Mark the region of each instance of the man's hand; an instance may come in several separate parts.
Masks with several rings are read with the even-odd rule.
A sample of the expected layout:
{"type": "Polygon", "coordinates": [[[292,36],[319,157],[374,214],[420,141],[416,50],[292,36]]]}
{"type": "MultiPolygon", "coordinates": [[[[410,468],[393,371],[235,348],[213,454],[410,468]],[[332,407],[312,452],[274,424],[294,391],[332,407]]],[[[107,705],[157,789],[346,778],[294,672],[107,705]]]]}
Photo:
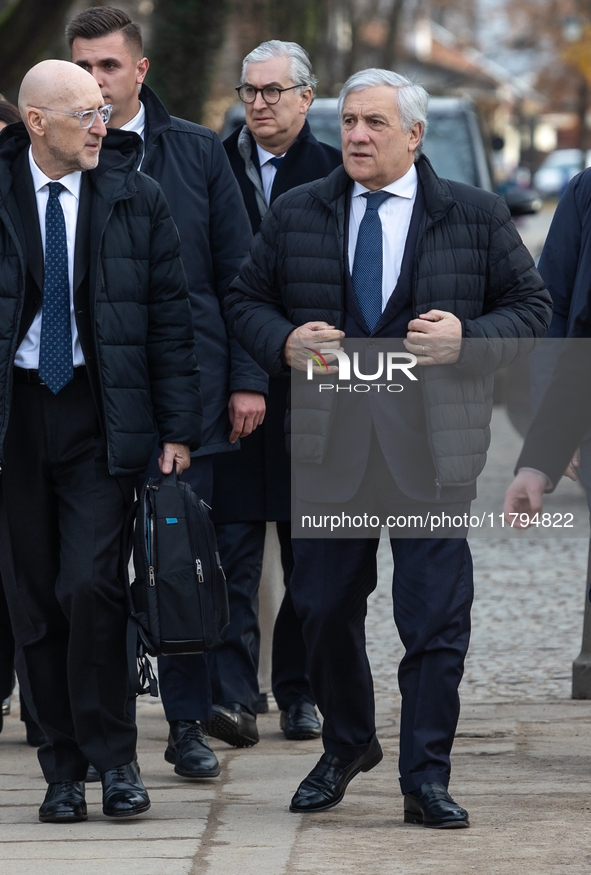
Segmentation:
{"type": "Polygon", "coordinates": [[[229,418],[233,429],[229,439],[230,444],[235,443],[239,438],[248,436],[263,422],[266,409],[265,396],[261,393],[250,391],[237,391],[232,393],[228,404],[229,418]]]}
{"type": "Polygon", "coordinates": [[[431,310],[408,323],[408,332],[404,344],[408,351],[416,355],[419,365],[449,364],[454,363],[458,360],[461,349],[462,328],[460,320],[456,316],[449,312],[438,310],[431,310]]]}
{"type": "Polygon", "coordinates": [[[176,462],[177,474],[180,474],[190,466],[190,451],[188,446],[180,443],[164,443],[163,447],[159,460],[160,471],[164,474],[169,474],[173,471],[173,467],[176,462]]]}
{"type": "Polygon", "coordinates": [[[515,528],[527,529],[531,522],[524,523],[520,520],[520,516],[515,517],[511,514],[526,514],[529,519],[542,511],[543,501],[543,495],[548,483],[547,476],[540,472],[522,469],[518,473],[506,492],[503,511],[505,520],[515,528]]]}
{"type": "Polygon", "coordinates": [[[568,466],[563,475],[576,482],[578,479],[577,475],[576,470],[579,466],[579,452],[580,451],[576,450],[571,461],[568,466]]]}
{"type": "MultiPolygon", "coordinates": [[[[309,322],[299,327],[292,332],[287,339],[284,350],[284,355],[287,366],[306,371],[310,357],[307,353],[318,351],[323,348],[341,349],[340,341],[345,335],[343,331],[338,330],[327,322],[309,322]]],[[[328,370],[315,364],[312,371],[319,374],[334,373],[338,372],[338,366],[329,366],[328,370]]],[[[323,354],[324,359],[328,362],[337,360],[334,355],[323,354]]]]}

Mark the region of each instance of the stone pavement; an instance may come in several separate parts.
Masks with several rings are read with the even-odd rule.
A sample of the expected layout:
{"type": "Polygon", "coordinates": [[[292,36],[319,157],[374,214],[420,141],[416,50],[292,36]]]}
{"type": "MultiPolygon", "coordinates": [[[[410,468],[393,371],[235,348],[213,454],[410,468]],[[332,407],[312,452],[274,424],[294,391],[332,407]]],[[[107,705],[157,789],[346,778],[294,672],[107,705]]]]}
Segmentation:
{"type": "MultiPolygon", "coordinates": [[[[473,826],[470,830],[439,832],[403,824],[396,764],[399,709],[395,670],[402,650],[392,619],[390,591],[392,564],[387,540],[379,546],[380,583],[370,601],[367,625],[369,651],[375,678],[378,730],[386,758],[374,771],[354,779],[341,805],[329,812],[305,817],[288,812],[288,802],[296,786],[321,755],[320,742],[286,742],[279,730],[277,710],[258,718],[262,741],[253,749],[235,750],[218,741],[213,744],[223,766],[219,779],[191,782],[176,777],[164,760],[166,727],[160,703],[145,697],[138,703],[139,760],[154,805],[145,817],[115,823],[102,817],[98,785],[88,786],[89,821],[69,827],[38,823],[37,810],[45,790],[34,752],[24,744],[23,728],[13,712],[0,736],[0,874],[7,875],[307,875],[430,875],[435,871],[448,875],[502,875],[518,872],[528,875],[587,875],[591,866],[591,701],[570,701],[570,666],[580,647],[588,541],[584,538],[561,540],[516,533],[514,538],[472,539],[476,588],[472,642],[461,691],[463,707],[453,758],[452,791],[470,812],[473,826]]],[[[493,419],[493,436],[483,500],[497,513],[521,441],[498,408],[493,419]]],[[[584,514],[586,505],[576,484],[564,481],[549,503],[584,514]]]]}
{"type": "Polygon", "coordinates": [[[452,790],[471,813],[471,830],[441,832],[403,825],[396,767],[398,708],[393,696],[389,702],[381,701],[379,724],[386,759],[372,772],[354,779],[342,804],[329,812],[306,817],[287,812],[289,796],[320,754],[319,742],[287,743],[278,730],[277,712],[260,717],[261,743],[253,749],[236,751],[220,743],[214,745],[222,762],[222,776],[207,782],[189,782],[175,777],[163,758],[165,727],[159,706],[142,705],[139,710],[140,739],[139,756],[153,803],[151,811],[142,818],[119,822],[107,821],[100,813],[100,793],[95,784],[88,787],[89,821],[67,827],[37,822],[37,809],[44,791],[34,752],[24,746],[22,728],[14,717],[8,718],[0,743],[0,871],[5,875],[230,875],[358,875],[430,875],[435,871],[450,875],[523,873],[530,875],[587,875],[591,864],[591,702],[555,700],[538,703],[484,702],[465,705],[455,748],[452,790]]]}

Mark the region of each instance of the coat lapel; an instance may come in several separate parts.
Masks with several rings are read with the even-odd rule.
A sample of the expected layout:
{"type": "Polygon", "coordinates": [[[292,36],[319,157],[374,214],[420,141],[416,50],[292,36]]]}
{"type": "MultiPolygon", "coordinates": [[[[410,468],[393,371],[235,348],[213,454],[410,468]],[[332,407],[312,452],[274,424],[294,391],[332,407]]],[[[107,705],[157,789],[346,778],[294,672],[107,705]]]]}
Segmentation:
{"type": "Polygon", "coordinates": [[[39,289],[43,291],[44,277],[43,251],[36,199],[28,158],[28,149],[23,149],[16,158],[13,165],[13,189],[20,219],[20,226],[24,235],[28,269],[39,289]]]}

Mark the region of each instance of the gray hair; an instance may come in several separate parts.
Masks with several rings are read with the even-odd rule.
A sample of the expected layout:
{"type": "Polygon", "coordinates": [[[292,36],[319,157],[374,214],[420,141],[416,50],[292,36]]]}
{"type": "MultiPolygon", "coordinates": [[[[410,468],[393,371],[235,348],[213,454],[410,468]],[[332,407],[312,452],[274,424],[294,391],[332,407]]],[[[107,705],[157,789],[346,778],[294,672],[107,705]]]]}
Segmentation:
{"type": "Polygon", "coordinates": [[[428,124],[427,117],[428,101],[429,97],[425,89],[404,76],[388,70],[376,68],[370,68],[356,73],[349,77],[341,89],[338,100],[338,111],[341,118],[343,113],[344,103],[349,94],[377,86],[389,86],[397,90],[397,108],[403,131],[408,132],[415,122],[421,122],[423,126],[423,133],[417,153],[419,153],[428,124]]]}
{"type": "Polygon", "coordinates": [[[305,88],[310,87],[315,95],[316,91],[317,79],[313,74],[311,61],[307,52],[297,43],[278,40],[271,40],[262,43],[245,57],[242,64],[241,83],[245,82],[246,69],[249,63],[260,62],[279,57],[286,57],[291,59],[290,77],[294,84],[303,86],[297,90],[300,94],[305,88]]]}

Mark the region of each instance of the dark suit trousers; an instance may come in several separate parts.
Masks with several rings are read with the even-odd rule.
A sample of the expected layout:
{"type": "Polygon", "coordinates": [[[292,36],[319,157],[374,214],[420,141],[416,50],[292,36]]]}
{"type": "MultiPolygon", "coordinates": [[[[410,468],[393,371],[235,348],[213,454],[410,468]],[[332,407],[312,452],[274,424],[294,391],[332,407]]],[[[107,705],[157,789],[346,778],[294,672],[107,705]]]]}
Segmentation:
{"type": "Polygon", "coordinates": [[[0,485],[0,564],[16,642],[16,666],[26,704],[49,741],[39,749],[39,758],[47,783],[84,779],[89,760],[101,772],[132,761],[136,744],[136,729],[125,714],[128,685],[125,646],[126,614],[123,585],[119,578],[120,536],[125,513],[133,499],[133,477],[115,478],[108,473],[107,451],[87,377],[75,378],[55,396],[44,386],[15,382],[0,485]]]}
{"type": "Polygon", "coordinates": [[[303,701],[316,704],[310,688],[307,661],[307,654],[303,636],[303,621],[296,613],[290,589],[290,582],[294,564],[291,534],[291,521],[278,521],[276,525],[281,552],[281,557],[286,591],[276,619],[273,636],[272,657],[272,682],[273,694],[280,710],[288,710],[291,705],[303,701]]]}
{"type": "Polygon", "coordinates": [[[1,578],[0,580],[0,703],[10,695],[14,684],[14,641],[11,623],[1,578]]]}
{"type": "Polygon", "coordinates": [[[222,646],[207,655],[214,703],[238,702],[255,716],[259,692],[258,679],[258,668],[260,645],[260,632],[258,624],[258,590],[261,576],[266,526],[265,520],[231,523],[219,523],[215,526],[219,553],[226,577],[230,612],[230,629],[222,646]]]}
{"type": "MultiPolygon", "coordinates": [[[[460,538],[443,539],[390,539],[394,562],[393,594],[395,622],[406,651],[399,668],[399,684],[402,697],[399,768],[401,789],[404,794],[420,787],[423,782],[438,781],[448,786],[451,750],[459,713],[459,689],[470,632],[470,609],[473,597],[472,562],[466,539],[460,538]]],[[[326,752],[351,761],[366,751],[376,731],[372,677],[365,647],[365,623],[367,599],[377,584],[377,539],[293,539],[295,566],[290,587],[296,610],[304,621],[304,636],[309,658],[311,687],[324,718],[323,741],[326,752]]]]}

